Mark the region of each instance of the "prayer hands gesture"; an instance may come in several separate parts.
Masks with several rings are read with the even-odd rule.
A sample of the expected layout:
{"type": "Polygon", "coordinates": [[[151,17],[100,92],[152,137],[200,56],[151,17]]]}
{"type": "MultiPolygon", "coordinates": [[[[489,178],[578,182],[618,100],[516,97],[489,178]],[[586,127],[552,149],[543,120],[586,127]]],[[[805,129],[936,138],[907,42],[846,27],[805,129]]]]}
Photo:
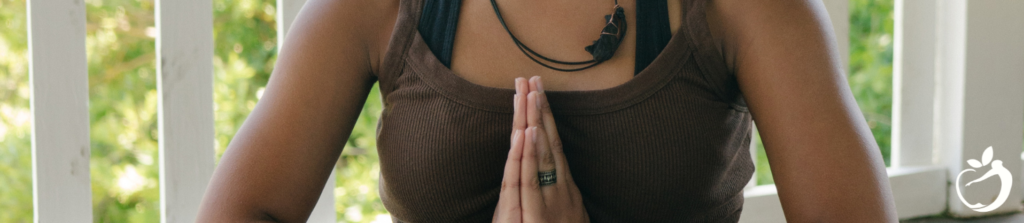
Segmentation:
{"type": "Polygon", "coordinates": [[[581,195],[570,174],[556,127],[540,78],[536,76],[527,81],[523,78],[516,78],[516,94],[514,98],[515,110],[510,149],[505,167],[499,201],[492,221],[505,223],[566,222],[589,222],[589,217],[582,202],[581,195]]]}

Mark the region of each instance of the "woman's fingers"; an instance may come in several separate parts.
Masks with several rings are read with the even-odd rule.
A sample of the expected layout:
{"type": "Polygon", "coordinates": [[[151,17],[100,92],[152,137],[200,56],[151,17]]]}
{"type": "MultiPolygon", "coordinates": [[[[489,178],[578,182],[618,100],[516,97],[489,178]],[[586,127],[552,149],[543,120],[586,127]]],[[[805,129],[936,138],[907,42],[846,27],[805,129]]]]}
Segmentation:
{"type": "MultiPolygon", "coordinates": [[[[539,108],[540,104],[538,99],[539,93],[534,90],[527,95],[527,112],[528,125],[530,128],[535,127],[541,128],[534,133],[543,134],[548,131],[543,131],[545,127],[541,117],[542,115],[539,108]]],[[[547,139],[546,135],[543,137],[539,137],[535,147],[537,151],[538,165],[538,170],[541,172],[547,172],[555,170],[555,165],[547,139]]]]}
{"type": "Polygon", "coordinates": [[[548,102],[541,78],[538,75],[529,80],[529,85],[532,91],[538,92],[537,99],[540,112],[541,122],[545,131],[549,149],[557,171],[557,176],[559,180],[565,180],[566,183],[571,183],[572,181],[570,172],[562,149],[562,145],[553,116],[550,105],[548,102]]]}
{"type": "Polygon", "coordinates": [[[525,130],[525,137],[521,162],[520,183],[521,205],[524,212],[537,213],[541,213],[544,207],[543,196],[540,190],[538,175],[538,163],[536,145],[536,127],[530,127],[525,130]]]}
{"type": "Polygon", "coordinates": [[[546,135],[544,128],[538,127],[537,128],[533,128],[536,135],[536,140],[535,147],[538,152],[539,172],[544,173],[554,171],[554,175],[548,174],[539,174],[538,177],[541,184],[540,189],[546,203],[550,205],[558,203],[551,197],[565,196],[566,192],[566,184],[565,179],[561,177],[561,172],[565,170],[557,166],[550,152],[544,153],[542,151],[550,151],[546,135]],[[550,167],[550,169],[544,169],[544,167],[550,167]]]}
{"type": "MultiPolygon", "coordinates": [[[[526,127],[520,174],[520,199],[522,211],[522,220],[528,222],[588,222],[585,208],[583,207],[579,191],[572,181],[554,120],[540,77],[532,77],[527,84],[527,94],[519,94],[520,102],[524,97],[526,103],[517,108],[517,115],[525,114],[526,127]],[[551,173],[555,176],[539,173],[551,173]]],[[[520,90],[518,82],[516,90],[520,90]]]]}
{"type": "Polygon", "coordinates": [[[515,93],[513,101],[514,108],[513,123],[512,133],[510,137],[510,141],[514,141],[516,131],[518,130],[516,127],[516,123],[520,122],[520,119],[518,114],[519,112],[519,95],[515,93]]]}
{"type": "Polygon", "coordinates": [[[529,90],[528,81],[523,78],[515,78],[516,93],[513,98],[514,109],[512,134],[510,135],[511,145],[505,167],[498,204],[491,222],[512,222],[517,223],[522,222],[522,206],[521,201],[522,179],[520,174],[522,166],[523,148],[526,143],[525,129],[527,125],[526,108],[527,99],[526,94],[529,90]]]}
{"type": "Polygon", "coordinates": [[[526,79],[522,78],[515,78],[516,96],[514,96],[514,105],[513,130],[524,130],[527,126],[527,119],[525,111],[526,106],[527,102],[526,99],[526,95],[529,91],[529,87],[526,79]]]}
{"type": "Polygon", "coordinates": [[[510,149],[505,167],[504,174],[500,191],[500,198],[492,222],[521,222],[522,211],[520,201],[520,181],[521,161],[525,136],[522,130],[514,130],[510,149]]]}

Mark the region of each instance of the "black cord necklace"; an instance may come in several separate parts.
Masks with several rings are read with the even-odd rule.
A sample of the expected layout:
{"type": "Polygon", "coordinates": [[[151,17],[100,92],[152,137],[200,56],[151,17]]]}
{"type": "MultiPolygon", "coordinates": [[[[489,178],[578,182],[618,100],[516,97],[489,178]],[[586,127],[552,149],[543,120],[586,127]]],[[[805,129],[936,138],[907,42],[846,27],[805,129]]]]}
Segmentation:
{"type": "Polygon", "coordinates": [[[516,38],[508,28],[502,16],[495,0],[490,0],[499,21],[503,27],[508,33],[514,42],[521,51],[533,61],[547,68],[564,72],[571,72],[578,71],[590,68],[602,63],[612,57],[620,44],[626,33],[626,24],[624,11],[618,4],[617,0],[615,0],[614,11],[612,15],[605,15],[606,25],[602,30],[599,38],[593,44],[584,48],[593,56],[593,59],[585,61],[577,61],[573,62],[557,60],[546,57],[532,50],[516,38]],[[539,58],[550,63],[574,66],[587,65],[579,68],[558,68],[540,61],[536,58],[539,58]]]}

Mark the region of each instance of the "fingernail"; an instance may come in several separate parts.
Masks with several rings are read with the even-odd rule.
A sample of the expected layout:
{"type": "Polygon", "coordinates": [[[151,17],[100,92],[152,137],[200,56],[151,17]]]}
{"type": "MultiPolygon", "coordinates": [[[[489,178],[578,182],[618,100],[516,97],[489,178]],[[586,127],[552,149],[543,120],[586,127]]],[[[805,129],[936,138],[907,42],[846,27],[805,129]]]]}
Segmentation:
{"type": "Polygon", "coordinates": [[[541,77],[538,76],[536,82],[536,86],[539,92],[544,92],[543,83],[542,85],[541,77]]]}
{"type": "Polygon", "coordinates": [[[521,77],[517,77],[516,79],[515,77],[515,86],[516,94],[522,94],[520,86],[522,81],[522,79],[521,77]]]}
{"type": "Polygon", "coordinates": [[[532,138],[531,136],[531,141],[532,143],[536,143],[537,139],[536,140],[537,134],[537,127],[535,126],[531,128],[532,138]]]}

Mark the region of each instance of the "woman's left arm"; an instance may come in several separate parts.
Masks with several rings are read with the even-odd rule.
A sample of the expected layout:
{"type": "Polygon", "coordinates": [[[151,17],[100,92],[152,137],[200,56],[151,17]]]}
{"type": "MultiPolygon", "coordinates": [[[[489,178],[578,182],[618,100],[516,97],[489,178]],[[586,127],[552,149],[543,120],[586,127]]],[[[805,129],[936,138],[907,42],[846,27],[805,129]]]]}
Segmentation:
{"type": "Polygon", "coordinates": [[[786,217],[789,222],[897,222],[897,216],[884,164],[878,147],[848,86],[827,12],[820,0],[778,0],[774,1],[714,0],[707,8],[709,26],[721,42],[721,49],[730,67],[734,70],[762,138],[786,217]]]}

